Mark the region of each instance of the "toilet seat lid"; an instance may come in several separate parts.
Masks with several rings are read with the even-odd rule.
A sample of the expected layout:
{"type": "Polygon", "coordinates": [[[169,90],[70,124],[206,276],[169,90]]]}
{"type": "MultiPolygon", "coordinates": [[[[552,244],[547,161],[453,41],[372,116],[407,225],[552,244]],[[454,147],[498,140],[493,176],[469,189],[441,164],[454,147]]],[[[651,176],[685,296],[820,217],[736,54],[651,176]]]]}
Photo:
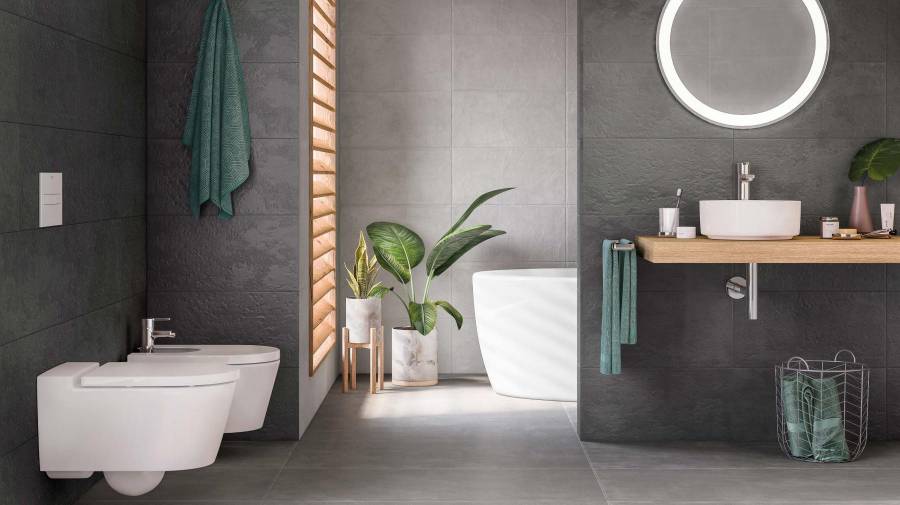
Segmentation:
{"type": "Polygon", "coordinates": [[[160,362],[149,363],[137,362],[110,362],[81,375],[81,387],[184,387],[222,384],[236,381],[239,376],[239,370],[220,363],[182,363],[160,362]]]}

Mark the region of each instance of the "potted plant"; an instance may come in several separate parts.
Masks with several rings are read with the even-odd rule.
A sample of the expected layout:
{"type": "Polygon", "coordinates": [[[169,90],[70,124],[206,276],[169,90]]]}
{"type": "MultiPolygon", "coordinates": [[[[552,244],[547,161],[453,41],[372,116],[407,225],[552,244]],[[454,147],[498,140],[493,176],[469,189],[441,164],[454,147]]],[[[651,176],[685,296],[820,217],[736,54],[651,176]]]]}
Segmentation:
{"type": "Polygon", "coordinates": [[[373,250],[378,263],[404,287],[403,294],[399,294],[394,288],[389,288],[402,303],[408,315],[410,325],[392,328],[392,383],[401,386],[424,386],[437,384],[438,378],[438,348],[436,324],[438,307],[448,313],[454,320],[459,330],[463,324],[463,317],[448,301],[432,300],[428,297],[428,290],[432,279],[442,274],[463,255],[482,242],[505,233],[501,230],[492,229],[490,225],[462,226],[475,209],[488,200],[512,188],[503,188],[488,192],[476,198],[456,222],[436,243],[426,258],[424,243],[418,234],[403,225],[387,222],[375,222],[367,226],[366,230],[373,244],[373,250]],[[426,278],[424,289],[417,295],[412,276],[413,269],[425,259],[426,278]]]}
{"type": "Polygon", "coordinates": [[[379,268],[376,258],[369,258],[363,232],[360,231],[359,241],[355,253],[355,261],[352,269],[344,265],[347,272],[347,282],[355,297],[345,299],[345,313],[346,325],[349,330],[349,339],[351,343],[367,343],[370,339],[370,329],[382,327],[381,299],[388,290],[384,285],[376,280],[379,268]]]}
{"type": "Polygon", "coordinates": [[[883,138],[864,145],[855,156],[848,175],[850,180],[859,183],[854,189],[854,196],[850,214],[850,227],[855,228],[861,233],[867,233],[873,231],[873,227],[868,202],[865,183],[868,178],[874,181],[883,181],[894,175],[900,166],[900,139],[890,138],[883,138]]]}

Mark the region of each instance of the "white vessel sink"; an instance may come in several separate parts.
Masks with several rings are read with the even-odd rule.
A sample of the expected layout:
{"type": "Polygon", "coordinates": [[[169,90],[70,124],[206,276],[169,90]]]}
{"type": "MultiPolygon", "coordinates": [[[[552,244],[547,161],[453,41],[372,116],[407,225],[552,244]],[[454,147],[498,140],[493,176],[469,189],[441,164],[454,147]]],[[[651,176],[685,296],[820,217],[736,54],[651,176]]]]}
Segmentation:
{"type": "Polygon", "coordinates": [[[730,240],[788,240],[800,234],[801,201],[763,200],[700,200],[700,221],[701,233],[711,239],[730,240]]]}

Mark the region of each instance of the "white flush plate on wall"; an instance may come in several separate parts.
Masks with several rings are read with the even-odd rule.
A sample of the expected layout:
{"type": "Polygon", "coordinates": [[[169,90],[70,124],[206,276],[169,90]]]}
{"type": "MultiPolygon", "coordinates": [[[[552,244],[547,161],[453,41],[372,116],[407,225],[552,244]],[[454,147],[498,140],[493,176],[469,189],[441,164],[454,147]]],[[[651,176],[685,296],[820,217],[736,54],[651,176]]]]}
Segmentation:
{"type": "Polygon", "coordinates": [[[40,173],[39,186],[39,227],[62,226],[62,173],[40,173]]]}

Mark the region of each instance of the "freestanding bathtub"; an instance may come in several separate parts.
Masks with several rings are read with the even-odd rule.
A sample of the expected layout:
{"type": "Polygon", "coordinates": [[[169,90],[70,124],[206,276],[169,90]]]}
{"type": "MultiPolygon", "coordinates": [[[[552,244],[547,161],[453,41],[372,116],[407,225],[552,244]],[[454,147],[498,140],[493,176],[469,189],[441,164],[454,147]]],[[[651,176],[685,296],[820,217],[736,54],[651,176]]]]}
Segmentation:
{"type": "Polygon", "coordinates": [[[575,401],[577,386],[577,270],[573,268],[482,271],[473,274],[473,291],[476,326],[485,367],[494,391],[503,395],[533,399],[565,401],[575,401]]]}

